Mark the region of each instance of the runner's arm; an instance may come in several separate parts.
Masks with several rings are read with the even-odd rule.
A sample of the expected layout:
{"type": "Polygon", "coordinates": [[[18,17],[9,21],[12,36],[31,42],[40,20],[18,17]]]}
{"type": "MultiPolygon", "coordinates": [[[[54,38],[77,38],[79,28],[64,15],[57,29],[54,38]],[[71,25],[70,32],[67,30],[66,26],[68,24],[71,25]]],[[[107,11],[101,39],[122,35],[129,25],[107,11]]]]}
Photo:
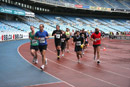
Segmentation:
{"type": "Polygon", "coordinates": [[[48,39],[49,37],[49,35],[47,31],[46,33],[46,37],[44,38],[48,39]]]}
{"type": "Polygon", "coordinates": [[[38,38],[38,33],[36,33],[34,39],[36,40],[40,40],[42,38],[38,38]]]}
{"type": "Polygon", "coordinates": [[[30,36],[30,32],[29,34],[29,39],[32,40],[32,38],[30,36]]]}
{"type": "Polygon", "coordinates": [[[52,36],[55,36],[55,31],[53,31],[52,36]]]}
{"type": "Polygon", "coordinates": [[[91,41],[97,41],[92,37],[94,37],[93,34],[92,34],[90,38],[91,41]]]}

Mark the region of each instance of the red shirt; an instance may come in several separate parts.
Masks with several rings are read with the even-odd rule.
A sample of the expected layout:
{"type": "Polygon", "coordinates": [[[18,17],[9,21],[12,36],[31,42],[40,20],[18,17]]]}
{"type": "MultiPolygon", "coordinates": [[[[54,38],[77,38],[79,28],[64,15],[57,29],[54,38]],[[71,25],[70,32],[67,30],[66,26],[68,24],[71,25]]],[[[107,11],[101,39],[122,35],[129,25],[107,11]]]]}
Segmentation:
{"type": "Polygon", "coordinates": [[[101,36],[101,33],[99,32],[98,34],[94,33],[91,35],[91,38],[95,39],[97,41],[93,41],[93,45],[97,45],[101,44],[101,38],[100,40],[101,36]]]}

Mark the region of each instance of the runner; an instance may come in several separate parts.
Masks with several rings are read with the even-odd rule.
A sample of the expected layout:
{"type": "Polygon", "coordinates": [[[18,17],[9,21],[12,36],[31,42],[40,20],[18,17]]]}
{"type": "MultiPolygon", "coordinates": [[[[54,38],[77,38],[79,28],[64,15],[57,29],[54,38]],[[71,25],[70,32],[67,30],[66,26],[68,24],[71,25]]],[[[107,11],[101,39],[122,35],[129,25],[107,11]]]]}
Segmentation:
{"type": "Polygon", "coordinates": [[[85,44],[84,51],[86,51],[86,49],[88,46],[89,45],[88,40],[89,35],[87,31],[86,32],[85,44]]]}
{"type": "Polygon", "coordinates": [[[84,41],[83,37],[80,36],[80,32],[78,31],[75,33],[77,34],[74,39],[75,45],[75,51],[77,56],[78,62],[79,64],[80,62],[80,55],[82,59],[82,49],[84,41]]]}
{"type": "Polygon", "coordinates": [[[30,26],[31,32],[29,33],[30,45],[30,50],[31,54],[33,57],[33,63],[37,64],[38,62],[37,56],[38,46],[38,41],[34,39],[35,35],[35,33],[34,26],[30,26]]]}
{"type": "Polygon", "coordinates": [[[42,71],[43,70],[44,70],[45,65],[47,65],[47,58],[45,57],[45,53],[47,49],[47,40],[49,37],[48,32],[44,30],[44,26],[45,25],[41,24],[39,26],[40,31],[38,31],[35,35],[35,39],[38,40],[39,40],[39,49],[42,56],[42,66],[40,67],[42,71]]]}
{"type": "Polygon", "coordinates": [[[56,25],[56,30],[53,31],[52,36],[54,36],[55,45],[57,50],[57,60],[61,59],[60,58],[60,53],[61,45],[61,41],[62,31],[60,30],[60,26],[58,25],[56,25]]]}
{"type": "Polygon", "coordinates": [[[99,65],[100,61],[99,58],[100,60],[100,52],[101,38],[101,33],[100,33],[98,28],[95,28],[95,34],[94,32],[91,36],[91,40],[93,41],[94,53],[94,61],[96,58],[96,52],[97,54],[97,62],[99,65]]]}
{"type": "MultiPolygon", "coordinates": [[[[86,37],[86,33],[83,28],[80,34],[80,36],[84,38],[84,42],[86,40],[87,36],[86,37]]],[[[82,54],[84,55],[84,54],[85,44],[82,50],[82,54]]]]}
{"type": "Polygon", "coordinates": [[[72,46],[74,44],[73,39],[74,41],[74,32],[75,34],[74,30],[74,28],[71,33],[72,39],[72,46]]]}
{"type": "Polygon", "coordinates": [[[61,45],[62,57],[64,57],[64,54],[66,45],[66,41],[64,40],[66,40],[66,36],[64,31],[62,31],[61,41],[61,45]]]}
{"type": "Polygon", "coordinates": [[[71,33],[70,34],[69,28],[66,28],[66,33],[65,31],[66,39],[66,43],[67,51],[69,54],[69,41],[71,33]]]}

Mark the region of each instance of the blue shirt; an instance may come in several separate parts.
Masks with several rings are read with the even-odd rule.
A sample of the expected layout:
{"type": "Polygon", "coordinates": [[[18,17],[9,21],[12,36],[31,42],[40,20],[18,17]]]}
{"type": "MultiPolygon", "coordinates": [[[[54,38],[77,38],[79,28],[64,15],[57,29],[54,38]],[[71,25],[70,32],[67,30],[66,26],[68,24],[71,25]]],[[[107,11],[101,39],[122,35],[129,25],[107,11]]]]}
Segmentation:
{"type": "Polygon", "coordinates": [[[46,41],[45,37],[49,36],[47,31],[43,30],[43,32],[39,31],[36,32],[35,37],[41,38],[40,42],[39,40],[39,45],[47,45],[47,39],[46,41]]]}

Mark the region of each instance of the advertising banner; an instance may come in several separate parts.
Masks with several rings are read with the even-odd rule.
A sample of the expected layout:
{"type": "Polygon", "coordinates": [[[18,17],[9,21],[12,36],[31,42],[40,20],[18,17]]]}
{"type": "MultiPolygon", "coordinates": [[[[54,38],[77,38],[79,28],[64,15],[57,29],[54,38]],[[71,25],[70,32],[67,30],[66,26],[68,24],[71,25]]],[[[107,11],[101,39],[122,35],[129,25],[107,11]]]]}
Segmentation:
{"type": "Polygon", "coordinates": [[[4,34],[6,35],[2,35],[2,41],[14,40],[13,39],[11,34],[4,34]]]}
{"type": "Polygon", "coordinates": [[[89,9],[91,7],[89,6],[83,6],[83,8],[85,8],[89,9]]]}
{"type": "Polygon", "coordinates": [[[23,33],[19,34],[0,34],[0,41],[5,41],[14,40],[27,39],[28,39],[28,33],[23,33]]]}
{"type": "Polygon", "coordinates": [[[25,16],[25,12],[23,11],[14,10],[5,8],[0,7],[0,12],[2,13],[6,13],[10,14],[19,15],[25,16]]]}
{"type": "Polygon", "coordinates": [[[90,6],[91,11],[92,10],[96,10],[105,11],[111,11],[111,8],[100,7],[90,6]]]}
{"type": "Polygon", "coordinates": [[[25,16],[34,17],[35,17],[35,14],[31,12],[25,12],[25,16]]]}
{"type": "Polygon", "coordinates": [[[83,8],[83,5],[75,5],[76,8],[83,8]]]}

